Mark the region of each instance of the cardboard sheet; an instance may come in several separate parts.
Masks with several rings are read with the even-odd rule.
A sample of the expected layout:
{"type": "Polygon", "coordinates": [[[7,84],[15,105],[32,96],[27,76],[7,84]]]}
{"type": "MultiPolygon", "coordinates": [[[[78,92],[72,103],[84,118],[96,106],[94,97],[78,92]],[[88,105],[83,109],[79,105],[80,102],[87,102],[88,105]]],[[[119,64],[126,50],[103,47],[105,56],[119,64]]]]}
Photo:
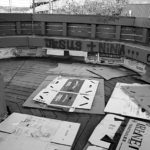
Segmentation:
{"type": "Polygon", "coordinates": [[[125,127],[128,122],[128,119],[126,119],[123,117],[117,115],[111,114],[107,114],[103,119],[96,127],[90,137],[87,143],[84,148],[84,150],[114,150],[118,142],[120,135],[122,131],[125,127]],[[122,130],[120,130],[121,128],[122,130]],[[116,138],[117,137],[119,138],[116,138]]]}
{"type": "Polygon", "coordinates": [[[62,64],[60,63],[57,68],[51,69],[46,73],[48,73],[56,75],[60,75],[73,76],[82,77],[99,78],[103,78],[107,80],[118,77],[133,75],[137,74],[136,73],[130,70],[126,69],[122,67],[117,66],[102,66],[98,65],[82,64],[75,63],[71,64],[62,64]]]}
{"type": "Polygon", "coordinates": [[[104,141],[103,139],[106,135],[107,136],[111,139],[113,140],[114,137],[121,124],[124,120],[124,117],[122,117],[115,115],[109,114],[107,115],[106,115],[104,119],[100,122],[94,130],[92,134],[89,139],[89,141],[92,145],[108,149],[110,147],[111,143],[109,142],[104,141]]]}
{"type": "Polygon", "coordinates": [[[105,112],[119,114],[125,116],[133,117],[138,118],[149,120],[150,120],[150,114],[148,112],[144,112],[142,111],[142,107],[140,107],[137,103],[134,98],[130,97],[122,88],[122,86],[141,86],[141,84],[131,84],[121,83],[117,83],[111,96],[104,110],[105,112]]]}
{"type": "Polygon", "coordinates": [[[42,141],[48,142],[55,143],[59,145],[66,145],[71,147],[73,143],[79,128],[80,124],[71,122],[63,121],[52,119],[43,118],[30,115],[15,113],[14,113],[11,115],[4,121],[0,124],[0,130],[1,132],[10,133],[19,137],[27,137],[42,141]]]}
{"type": "Polygon", "coordinates": [[[107,149],[95,146],[87,146],[89,147],[85,150],[105,150],[107,149]]]}
{"type": "MultiPolygon", "coordinates": [[[[104,114],[104,102],[105,104],[104,99],[104,80],[102,79],[99,80],[99,86],[98,84],[97,90],[95,95],[94,100],[92,104],[92,108],[89,110],[79,109],[75,109],[74,112],[81,113],[98,114],[104,114]]],[[[56,108],[48,106],[45,104],[40,103],[35,101],[33,101],[33,98],[43,89],[48,86],[49,82],[53,80],[53,79],[57,77],[58,76],[48,76],[43,82],[31,95],[26,101],[23,105],[24,107],[35,108],[39,108],[49,110],[67,111],[70,111],[66,108],[56,108]]],[[[85,78],[81,78],[79,79],[83,79],[85,78]]]]}
{"type": "Polygon", "coordinates": [[[140,76],[136,77],[138,79],[144,81],[148,83],[150,83],[150,66],[148,65],[146,65],[146,72],[140,76]]]}
{"type": "Polygon", "coordinates": [[[125,58],[124,57],[124,62],[123,66],[128,68],[140,74],[145,74],[146,70],[145,67],[146,69],[146,65],[144,63],[138,62],[138,61],[125,58]]]}
{"type": "Polygon", "coordinates": [[[0,59],[7,58],[16,57],[16,55],[15,54],[17,50],[15,49],[17,48],[0,48],[0,59]]]}
{"type": "Polygon", "coordinates": [[[149,150],[150,142],[150,123],[133,119],[128,119],[124,117],[119,116],[110,114],[107,114],[104,118],[97,126],[94,130],[88,142],[84,148],[84,150],[149,150]]]}
{"type": "Polygon", "coordinates": [[[64,50],[55,49],[51,48],[46,48],[47,50],[47,55],[61,56],[64,56],[64,50]]]}
{"type": "Polygon", "coordinates": [[[80,51],[70,50],[69,53],[70,56],[74,56],[85,57],[87,56],[87,52],[83,51],[80,51]]]}
{"type": "Polygon", "coordinates": [[[0,132],[0,138],[1,140],[0,145],[0,149],[3,150],[11,150],[9,149],[14,150],[57,150],[55,149],[64,150],[70,150],[71,148],[71,147],[63,145],[60,145],[56,144],[43,141],[39,140],[29,137],[21,136],[17,136],[12,134],[8,134],[0,132]]]}
{"type": "Polygon", "coordinates": [[[86,70],[91,67],[92,67],[91,65],[87,64],[71,63],[73,64],[64,64],[60,63],[57,65],[59,66],[53,69],[51,69],[46,73],[49,73],[55,75],[64,75],[68,76],[81,77],[92,77],[99,78],[99,76],[98,75],[94,75],[94,74],[89,72],[89,71],[86,70]]]}
{"type": "Polygon", "coordinates": [[[100,54],[101,53],[94,52],[96,53],[90,52],[89,51],[86,57],[85,55],[85,62],[88,63],[98,64],[112,66],[118,66],[123,64],[124,60],[125,59],[120,56],[118,57],[119,56],[115,57],[115,55],[113,58],[113,55],[109,56],[107,56],[111,54],[106,55],[108,54],[104,54],[104,52],[100,54]]]}
{"type": "Polygon", "coordinates": [[[89,71],[94,73],[95,74],[103,77],[104,79],[109,80],[113,78],[121,77],[124,76],[135,75],[135,73],[122,67],[115,67],[111,66],[113,67],[105,66],[101,66],[97,67],[92,67],[89,69],[88,69],[89,71]]]}
{"type": "Polygon", "coordinates": [[[144,84],[140,86],[123,86],[122,89],[129,94],[129,96],[133,97],[136,101],[143,109],[144,112],[144,109],[150,113],[150,85],[146,85],[144,84]]]}
{"type": "Polygon", "coordinates": [[[130,149],[139,150],[149,150],[150,144],[150,124],[145,122],[140,121],[131,119],[127,125],[120,139],[117,147],[116,150],[132,150],[130,149]]]}
{"type": "Polygon", "coordinates": [[[19,47],[18,49],[17,47],[16,53],[15,53],[17,57],[39,57],[46,56],[46,50],[41,48],[33,48],[23,47],[19,47]]]}
{"type": "Polygon", "coordinates": [[[128,92],[126,93],[130,93],[128,94],[132,96],[147,97],[150,97],[150,85],[146,84],[142,84],[138,86],[129,86],[131,85],[127,86],[122,86],[122,89],[128,92]]]}
{"type": "Polygon", "coordinates": [[[82,79],[67,77],[57,76],[53,81],[49,83],[47,87],[39,92],[33,99],[34,100],[43,103],[47,104],[48,106],[73,108],[87,109],[91,109],[92,104],[96,93],[99,82],[99,81],[91,79],[82,79]]]}
{"type": "Polygon", "coordinates": [[[111,66],[119,66],[123,64],[124,59],[121,57],[118,58],[114,57],[103,57],[99,56],[99,60],[98,64],[106,65],[111,66]]]}

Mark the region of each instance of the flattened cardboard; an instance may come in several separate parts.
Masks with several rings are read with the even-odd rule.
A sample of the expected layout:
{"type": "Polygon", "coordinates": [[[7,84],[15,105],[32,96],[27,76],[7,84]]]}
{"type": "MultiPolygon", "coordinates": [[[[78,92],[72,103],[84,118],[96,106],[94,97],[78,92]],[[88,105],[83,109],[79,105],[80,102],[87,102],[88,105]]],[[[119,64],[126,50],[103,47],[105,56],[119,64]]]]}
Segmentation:
{"type": "Polygon", "coordinates": [[[64,56],[64,50],[60,50],[51,48],[46,48],[47,50],[47,55],[61,56],[64,56]]]}
{"type": "Polygon", "coordinates": [[[121,124],[124,120],[124,117],[122,117],[115,115],[110,114],[106,115],[104,119],[100,122],[94,130],[92,134],[89,139],[89,141],[92,145],[108,149],[112,143],[108,142],[101,140],[106,136],[108,136],[112,140],[115,135],[115,134],[119,128],[121,124]]]}
{"type": "Polygon", "coordinates": [[[148,111],[146,112],[150,113],[150,97],[136,97],[135,95],[135,99],[139,105],[143,108],[143,111],[148,111]]]}
{"type": "Polygon", "coordinates": [[[87,146],[89,147],[85,150],[107,150],[105,149],[100,147],[94,146],[87,146]]]}
{"type": "Polygon", "coordinates": [[[64,75],[68,76],[79,77],[88,77],[95,78],[99,78],[99,76],[97,75],[93,75],[95,74],[91,73],[88,71],[86,70],[89,69],[91,66],[88,64],[79,64],[79,63],[65,64],[60,63],[57,65],[59,66],[53,69],[48,70],[47,74],[48,73],[55,75],[61,75],[66,76],[64,75]]]}
{"type": "Polygon", "coordinates": [[[124,86],[122,87],[124,91],[126,91],[129,96],[133,97],[140,106],[150,113],[150,85],[144,85],[146,84],[139,86],[124,86]]]}
{"type": "Polygon", "coordinates": [[[79,123],[75,123],[71,122],[63,121],[52,119],[43,118],[30,115],[15,113],[13,113],[13,114],[0,124],[0,131],[3,132],[10,133],[19,137],[31,137],[34,139],[47,142],[56,143],[60,145],[65,145],[72,146],[80,125],[79,123]],[[10,126],[11,130],[9,128],[10,126]]]}
{"type": "Polygon", "coordinates": [[[9,58],[16,57],[15,52],[16,54],[16,48],[0,48],[0,59],[7,58],[9,58]]]}
{"type": "Polygon", "coordinates": [[[116,150],[132,150],[130,149],[137,150],[149,150],[150,144],[150,124],[145,122],[140,121],[131,119],[128,123],[121,137],[117,147],[116,150]]]}
{"type": "Polygon", "coordinates": [[[135,73],[122,67],[118,67],[120,66],[116,67],[102,66],[98,66],[100,67],[93,67],[87,70],[89,70],[89,71],[94,73],[95,74],[103,77],[104,79],[109,80],[113,78],[121,77],[124,76],[135,75],[135,73]]]}
{"type": "Polygon", "coordinates": [[[104,57],[106,56],[102,57],[100,55],[98,64],[106,65],[111,66],[119,66],[123,64],[124,58],[120,57],[119,58],[113,57],[104,57]]]}
{"type": "Polygon", "coordinates": [[[119,114],[125,116],[133,117],[138,118],[149,120],[150,120],[150,114],[147,112],[143,112],[141,107],[139,106],[135,100],[135,99],[130,96],[125,92],[123,91],[122,86],[140,86],[140,84],[131,84],[121,83],[117,83],[111,96],[104,110],[105,112],[119,114]]]}
{"type": "Polygon", "coordinates": [[[74,144],[73,143],[77,133],[76,130],[77,132],[79,128],[79,124],[75,123],[77,124],[70,122],[66,122],[64,121],[61,125],[59,129],[56,133],[54,138],[52,140],[53,143],[59,143],[57,144],[61,143],[61,144],[70,146],[74,144]]]}
{"type": "Polygon", "coordinates": [[[87,52],[83,51],[80,51],[70,50],[69,53],[70,56],[74,56],[85,57],[87,56],[87,52]]]}
{"type": "Polygon", "coordinates": [[[115,150],[115,148],[117,144],[120,137],[120,135],[123,131],[123,130],[128,122],[128,121],[129,120],[124,117],[112,114],[107,114],[103,119],[96,127],[90,137],[87,143],[84,148],[84,150],[107,150],[107,149],[111,150],[115,150]]]}
{"type": "Polygon", "coordinates": [[[62,76],[58,76],[44,89],[39,92],[33,99],[34,100],[43,103],[47,104],[48,106],[61,107],[74,108],[91,109],[92,104],[96,93],[99,82],[100,81],[95,80],[83,79],[63,77],[62,76]]]}
{"type": "Polygon", "coordinates": [[[121,56],[117,57],[119,56],[116,57],[112,55],[109,57],[110,56],[107,56],[111,54],[106,55],[108,54],[104,54],[104,51],[102,55],[102,52],[101,54],[97,52],[93,53],[94,52],[88,52],[87,56],[85,56],[85,62],[88,63],[98,64],[112,66],[118,66],[123,64],[124,60],[121,56]]]}
{"type": "Polygon", "coordinates": [[[57,68],[51,69],[46,73],[48,73],[56,75],[62,75],[78,77],[82,77],[99,78],[103,78],[107,80],[109,80],[113,78],[120,77],[124,76],[135,75],[136,73],[130,70],[126,69],[122,67],[116,66],[118,67],[112,66],[102,66],[98,65],[82,64],[74,63],[70,65],[71,64],[62,64],[60,63],[57,68]]]}
{"type": "Polygon", "coordinates": [[[150,83],[150,66],[148,65],[146,65],[146,70],[145,74],[140,75],[142,76],[135,77],[138,79],[144,81],[148,83],[150,83]]]}
{"type": "Polygon", "coordinates": [[[70,150],[71,148],[71,147],[63,145],[60,145],[56,144],[43,141],[35,139],[30,137],[18,136],[11,134],[4,133],[0,132],[0,138],[1,140],[0,145],[0,149],[3,150],[10,150],[11,147],[11,150],[57,150],[55,149],[64,150],[70,150]]]}
{"type": "MultiPolygon", "coordinates": [[[[74,113],[75,112],[80,113],[99,114],[104,114],[104,107],[105,103],[104,98],[104,81],[103,79],[99,79],[99,83],[98,88],[96,92],[92,106],[93,107],[89,110],[79,109],[75,109],[74,113]]],[[[43,89],[48,85],[50,81],[52,81],[55,77],[56,79],[56,75],[52,75],[54,76],[48,76],[43,82],[31,95],[25,102],[23,105],[25,107],[32,108],[36,108],[40,109],[39,108],[47,110],[51,110],[64,111],[68,111],[68,109],[62,108],[58,108],[50,107],[45,104],[44,104],[37,102],[33,101],[33,98],[43,89]]]]}
{"type": "Polygon", "coordinates": [[[131,85],[127,86],[122,86],[122,88],[126,91],[132,96],[146,97],[150,97],[150,85],[146,84],[148,85],[144,84],[142,84],[138,86],[129,86],[131,85]]]}
{"type": "Polygon", "coordinates": [[[41,48],[35,48],[23,47],[19,47],[16,49],[16,53],[15,53],[17,57],[39,57],[46,56],[46,50],[41,48]]]}

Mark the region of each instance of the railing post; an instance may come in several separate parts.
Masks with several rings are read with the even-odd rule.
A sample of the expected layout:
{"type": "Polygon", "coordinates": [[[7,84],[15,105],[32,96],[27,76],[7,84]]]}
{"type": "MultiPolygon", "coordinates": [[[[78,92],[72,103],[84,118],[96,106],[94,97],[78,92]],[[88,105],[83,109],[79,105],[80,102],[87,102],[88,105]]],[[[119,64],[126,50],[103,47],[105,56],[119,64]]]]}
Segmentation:
{"type": "Polygon", "coordinates": [[[4,94],[4,82],[3,77],[0,72],[0,122],[6,118],[8,113],[7,112],[7,108],[6,103],[4,97],[5,99],[4,94]]]}
{"type": "Polygon", "coordinates": [[[41,34],[44,35],[45,35],[45,22],[41,22],[41,34]]]}
{"type": "Polygon", "coordinates": [[[16,22],[16,34],[19,35],[21,34],[21,23],[20,22],[16,22]]]}
{"type": "Polygon", "coordinates": [[[148,29],[147,28],[143,28],[143,37],[142,41],[143,43],[147,43],[148,41],[148,29]]]}
{"type": "Polygon", "coordinates": [[[120,40],[121,31],[121,27],[122,26],[118,25],[116,27],[116,40],[120,40]]]}
{"type": "Polygon", "coordinates": [[[67,36],[67,23],[63,23],[63,36],[67,36]]]}
{"type": "Polygon", "coordinates": [[[92,24],[91,27],[91,38],[94,39],[96,38],[96,24],[92,24]]]}

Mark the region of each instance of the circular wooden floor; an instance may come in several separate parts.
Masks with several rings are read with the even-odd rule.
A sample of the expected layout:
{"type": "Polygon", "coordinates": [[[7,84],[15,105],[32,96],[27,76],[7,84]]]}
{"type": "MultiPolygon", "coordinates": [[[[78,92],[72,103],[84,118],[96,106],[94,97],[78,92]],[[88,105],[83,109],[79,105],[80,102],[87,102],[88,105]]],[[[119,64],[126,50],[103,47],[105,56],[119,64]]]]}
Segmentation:
{"type": "MultiPolygon", "coordinates": [[[[16,112],[34,115],[49,118],[63,120],[68,121],[77,122],[81,124],[80,129],[78,133],[72,149],[75,150],[82,150],[87,142],[89,137],[96,126],[101,120],[103,117],[103,115],[97,115],[73,113],[50,111],[39,109],[35,109],[25,108],[21,106],[32,93],[44,80],[47,76],[48,76],[47,71],[51,68],[57,67],[58,63],[66,63],[71,65],[72,62],[66,60],[62,60],[58,62],[58,59],[44,58],[15,58],[13,59],[8,59],[0,60],[0,72],[3,74],[5,83],[5,99],[9,109],[11,113],[16,112]]],[[[127,76],[129,77],[125,77],[115,78],[104,82],[105,96],[105,103],[106,105],[112,92],[117,82],[132,83],[142,83],[142,81],[137,80],[132,76],[127,76]]]]}

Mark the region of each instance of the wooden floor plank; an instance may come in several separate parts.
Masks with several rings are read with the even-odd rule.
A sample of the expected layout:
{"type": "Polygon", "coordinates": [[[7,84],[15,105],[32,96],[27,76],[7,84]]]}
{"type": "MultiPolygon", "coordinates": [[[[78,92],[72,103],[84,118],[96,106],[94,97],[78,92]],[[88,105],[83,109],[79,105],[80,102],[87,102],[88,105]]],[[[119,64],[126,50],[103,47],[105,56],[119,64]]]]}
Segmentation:
{"type": "Polygon", "coordinates": [[[83,139],[79,141],[78,141],[77,145],[79,146],[77,148],[75,144],[74,146],[75,148],[73,149],[77,150],[78,149],[76,148],[81,149],[85,146],[87,142],[95,127],[98,123],[102,120],[103,116],[96,115],[92,115],[92,117],[91,115],[88,121],[85,125],[84,130],[83,129],[82,133],[80,137],[80,139],[83,139]]]}
{"type": "Polygon", "coordinates": [[[41,110],[41,113],[43,117],[54,119],[58,119],[57,118],[56,114],[52,111],[44,110],[45,111],[41,110]]]}
{"type": "Polygon", "coordinates": [[[38,109],[30,109],[30,110],[32,114],[32,115],[40,117],[43,117],[40,110],[38,109]]]}
{"type": "Polygon", "coordinates": [[[17,103],[9,101],[6,102],[6,103],[11,113],[16,112],[21,113],[20,109],[17,103]]]}
{"type": "MultiPolygon", "coordinates": [[[[86,114],[82,115],[84,114],[79,114],[79,118],[78,118],[77,122],[80,123],[80,128],[78,134],[74,143],[73,148],[75,150],[81,150],[86,143],[87,142],[87,139],[85,143],[85,141],[84,138],[85,138],[87,137],[82,138],[81,138],[83,133],[86,128],[86,126],[90,120],[90,115],[86,114]],[[82,144],[79,142],[83,141],[83,143],[82,144]]],[[[86,132],[90,132],[88,131],[86,130],[86,132]]]]}

